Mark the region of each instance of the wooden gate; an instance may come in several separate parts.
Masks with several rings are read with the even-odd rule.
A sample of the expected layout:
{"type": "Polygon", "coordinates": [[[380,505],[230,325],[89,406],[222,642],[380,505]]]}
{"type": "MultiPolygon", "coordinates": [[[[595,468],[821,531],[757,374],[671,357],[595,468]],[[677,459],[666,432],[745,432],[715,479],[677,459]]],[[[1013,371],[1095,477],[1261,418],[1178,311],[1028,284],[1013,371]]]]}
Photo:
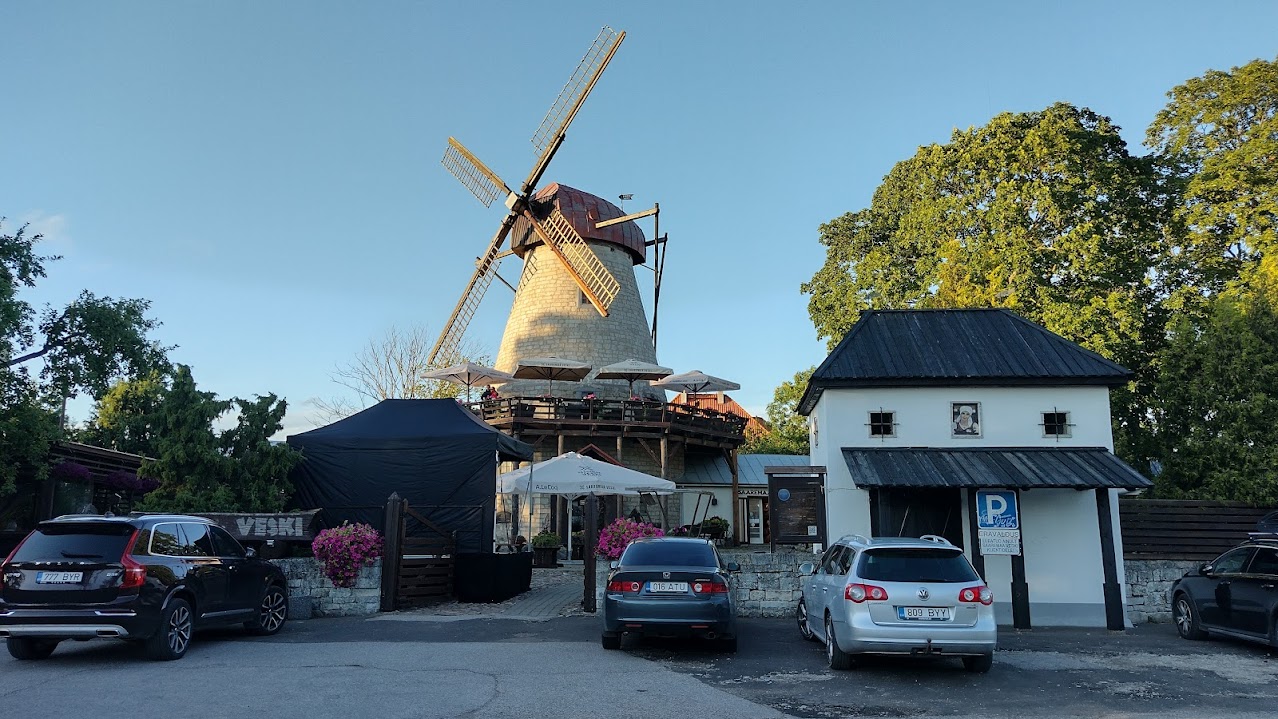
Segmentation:
{"type": "Polygon", "coordinates": [[[393,494],[386,506],[386,549],[383,565],[381,606],[382,612],[449,600],[453,594],[454,570],[456,551],[456,534],[436,524],[408,505],[406,501],[393,494]],[[415,531],[409,532],[408,526],[412,520],[415,531]]]}

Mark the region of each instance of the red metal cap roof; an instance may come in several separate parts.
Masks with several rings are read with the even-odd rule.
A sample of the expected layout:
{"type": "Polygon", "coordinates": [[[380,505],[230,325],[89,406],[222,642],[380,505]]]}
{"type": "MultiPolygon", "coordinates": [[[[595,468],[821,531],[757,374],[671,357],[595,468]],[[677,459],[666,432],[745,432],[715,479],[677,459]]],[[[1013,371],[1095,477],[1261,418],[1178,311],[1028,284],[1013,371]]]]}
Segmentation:
{"type": "MultiPolygon", "coordinates": [[[[594,226],[597,222],[625,215],[619,207],[604,199],[559,183],[551,183],[535,193],[531,200],[533,212],[539,220],[549,215],[550,207],[555,207],[584,239],[615,244],[630,252],[634,264],[640,264],[646,260],[645,236],[636,223],[631,221],[599,229],[594,226]]],[[[526,218],[518,217],[511,231],[511,249],[522,258],[525,253],[541,242],[526,218]]]]}

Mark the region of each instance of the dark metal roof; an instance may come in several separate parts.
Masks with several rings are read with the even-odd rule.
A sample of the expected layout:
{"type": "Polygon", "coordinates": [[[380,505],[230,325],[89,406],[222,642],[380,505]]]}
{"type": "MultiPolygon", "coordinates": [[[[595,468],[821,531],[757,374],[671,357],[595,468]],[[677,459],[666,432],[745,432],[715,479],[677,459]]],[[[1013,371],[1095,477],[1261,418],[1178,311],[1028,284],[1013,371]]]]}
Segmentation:
{"type": "MultiPolygon", "coordinates": [[[[646,257],[646,242],[642,231],[634,220],[601,228],[596,228],[596,223],[626,215],[623,210],[605,199],[559,183],[552,183],[539,190],[531,199],[532,208],[540,221],[549,217],[551,204],[557,208],[579,235],[584,239],[608,243],[621,247],[630,253],[633,264],[642,264],[646,257]]],[[[542,242],[527,219],[521,215],[516,220],[510,234],[512,250],[521,257],[530,249],[542,242]]]]}
{"type": "Polygon", "coordinates": [[[836,348],[814,372],[798,408],[802,415],[811,412],[823,389],[890,386],[1061,385],[1095,385],[1118,386],[1127,382],[1133,373],[1119,365],[1003,308],[934,310],[866,310],[836,348]]]}
{"type": "Polygon", "coordinates": [[[842,454],[857,487],[916,488],[1062,488],[1083,489],[1112,488],[1133,489],[1150,487],[1153,483],[1105,448],[844,448],[842,454]]]}
{"type": "MultiPolygon", "coordinates": [[[[693,485],[730,486],[732,482],[731,470],[725,458],[718,454],[688,454],[685,458],[685,473],[679,481],[680,485],[693,485]]],[[[767,478],[764,468],[771,466],[809,466],[810,456],[804,455],[753,454],[740,454],[738,458],[738,486],[767,486],[767,478]]]]}

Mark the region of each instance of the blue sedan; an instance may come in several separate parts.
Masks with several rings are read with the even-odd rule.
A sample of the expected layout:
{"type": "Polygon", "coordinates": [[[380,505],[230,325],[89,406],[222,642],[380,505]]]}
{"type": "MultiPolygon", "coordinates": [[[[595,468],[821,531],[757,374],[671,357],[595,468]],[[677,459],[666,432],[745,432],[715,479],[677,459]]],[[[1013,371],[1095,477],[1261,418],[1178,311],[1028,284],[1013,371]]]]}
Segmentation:
{"type": "Polygon", "coordinates": [[[661,537],[636,540],[627,547],[608,575],[604,605],[604,627],[601,645],[606,649],[619,649],[622,635],[671,637],[692,636],[719,641],[725,650],[735,653],[737,645],[736,613],[730,572],[740,569],[735,563],[723,563],[714,546],[705,539],[661,537]]]}

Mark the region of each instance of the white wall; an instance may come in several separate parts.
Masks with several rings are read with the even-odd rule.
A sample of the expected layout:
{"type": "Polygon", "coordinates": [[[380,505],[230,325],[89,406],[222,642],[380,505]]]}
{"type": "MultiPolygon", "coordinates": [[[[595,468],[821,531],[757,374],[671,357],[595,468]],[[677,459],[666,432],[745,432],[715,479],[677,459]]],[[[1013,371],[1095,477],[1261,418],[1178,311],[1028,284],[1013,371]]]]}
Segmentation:
{"type": "MultiPolygon", "coordinates": [[[[1113,450],[1107,387],[1065,386],[1061,387],[960,387],[844,389],[825,390],[810,418],[811,464],[827,467],[826,492],[829,537],[853,533],[870,536],[869,492],[856,488],[841,452],[844,447],[1102,447],[1113,450]],[[950,433],[951,402],[980,402],[981,438],[954,438],[950,433]],[[894,411],[897,436],[888,438],[869,437],[869,411],[894,411]],[[1042,412],[1068,412],[1072,426],[1070,437],[1042,436],[1042,412]]],[[[1027,581],[1030,590],[1032,622],[1036,627],[1055,624],[1105,626],[1103,574],[1095,493],[1091,491],[1040,489],[1020,493],[1027,581]]],[[[1011,558],[994,555],[985,559],[986,580],[994,591],[1000,623],[1010,623],[1011,558]]],[[[1123,577],[1121,538],[1114,532],[1120,582],[1123,577]]],[[[1112,522],[1117,531],[1117,491],[1113,491],[1112,522]]],[[[964,538],[970,536],[964,491],[964,538]]]]}

